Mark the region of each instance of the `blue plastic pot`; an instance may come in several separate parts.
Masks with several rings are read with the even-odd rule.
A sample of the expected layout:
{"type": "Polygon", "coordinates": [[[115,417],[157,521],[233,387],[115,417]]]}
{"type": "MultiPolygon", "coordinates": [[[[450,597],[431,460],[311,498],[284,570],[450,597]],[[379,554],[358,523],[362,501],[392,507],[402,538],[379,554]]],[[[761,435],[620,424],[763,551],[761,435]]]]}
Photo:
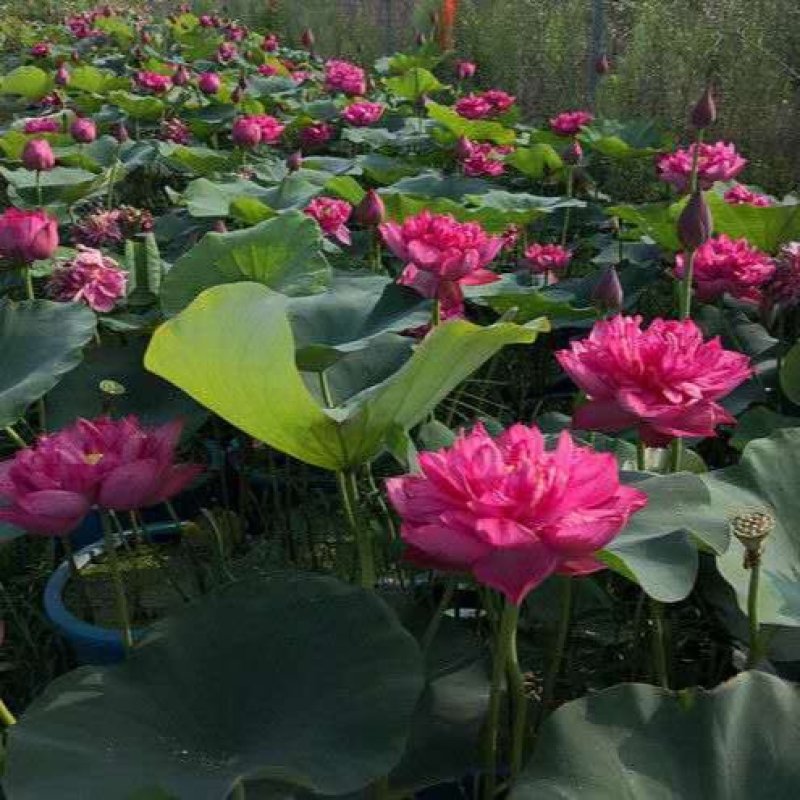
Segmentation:
{"type": "MultiPolygon", "coordinates": [[[[71,568],[68,561],[63,561],[51,575],[44,589],[44,606],[47,617],[62,636],[69,642],[79,663],[83,665],[102,665],[120,662],[125,658],[125,649],[122,635],[120,631],[95,625],[78,618],[69,611],[64,602],[63,593],[71,575],[71,568]]],[[[148,535],[155,541],[167,541],[178,536],[175,523],[171,522],[148,526],[148,535]]],[[[105,549],[104,543],[98,542],[78,550],[74,555],[78,569],[82,569],[105,549]]],[[[137,629],[132,632],[135,640],[139,640],[147,633],[147,629],[137,629]]]]}

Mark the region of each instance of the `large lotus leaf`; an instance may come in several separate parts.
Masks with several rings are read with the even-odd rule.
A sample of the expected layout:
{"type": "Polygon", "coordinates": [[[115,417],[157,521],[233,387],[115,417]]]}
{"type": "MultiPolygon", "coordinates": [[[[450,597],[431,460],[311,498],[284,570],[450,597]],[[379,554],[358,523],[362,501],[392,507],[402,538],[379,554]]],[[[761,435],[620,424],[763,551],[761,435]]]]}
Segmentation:
{"type": "Polygon", "coordinates": [[[800,427],[800,417],[783,415],[763,405],[756,405],[749,409],[739,418],[729,443],[732,447],[741,450],[751,441],[766,437],[778,429],[800,427]]]}
{"type": "Polygon", "coordinates": [[[31,65],[17,67],[7,74],[0,77],[0,93],[5,94],[19,95],[29,100],[39,100],[51,91],[53,86],[53,78],[40,68],[31,65]]]}
{"type": "Polygon", "coordinates": [[[499,145],[513,145],[516,140],[516,132],[499,122],[486,120],[472,120],[464,118],[453,109],[433,102],[427,102],[426,107],[429,117],[444,126],[454,139],[462,136],[474,141],[489,141],[499,145]]]}
{"type": "Polygon", "coordinates": [[[653,475],[641,474],[631,475],[631,481],[648,496],[647,506],[633,515],[627,527],[602,551],[601,559],[611,568],[636,581],[648,595],[661,602],[676,602],[688,596],[695,583],[698,566],[697,544],[692,540],[693,535],[716,553],[723,553],[728,546],[727,519],[713,506],[711,495],[699,476],[688,473],[653,475]]]}
{"type": "Polygon", "coordinates": [[[397,332],[423,325],[430,321],[432,303],[423,299],[414,291],[398,285],[386,277],[362,272],[335,271],[330,289],[322,294],[291,299],[288,308],[297,350],[297,361],[300,369],[315,371],[325,370],[349,353],[367,348],[375,338],[389,332],[397,332]]]}
{"type": "Polygon", "coordinates": [[[528,148],[518,148],[506,159],[508,163],[527,176],[535,180],[540,180],[561,170],[564,165],[560,155],[553,145],[545,143],[534,143],[528,148]]]}
{"type": "Polygon", "coordinates": [[[264,187],[251,181],[242,179],[226,182],[213,181],[206,178],[199,178],[190,182],[182,196],[190,215],[200,218],[207,217],[224,217],[228,215],[231,203],[235,198],[244,197],[264,197],[268,190],[264,187]]]}
{"type": "Polygon", "coordinates": [[[357,163],[366,175],[372,180],[381,185],[388,185],[417,172],[418,168],[406,160],[377,153],[371,153],[357,157],[357,163]]]}
{"type": "Polygon", "coordinates": [[[784,205],[773,205],[766,207],[758,207],[747,204],[728,204],[720,195],[713,192],[706,192],[706,198],[711,209],[715,233],[719,234],[724,233],[733,238],[746,238],[751,245],[769,253],[776,253],[780,246],[789,241],[800,239],[800,204],[784,205]]]}
{"type": "Polygon", "coordinates": [[[493,190],[493,185],[484,179],[453,175],[443,175],[436,171],[421,173],[412,177],[406,177],[386,188],[385,192],[401,193],[429,198],[443,198],[456,201],[460,201],[465,195],[482,195],[493,190]]]}
{"type": "Polygon", "coordinates": [[[10,185],[10,190],[26,204],[33,206],[38,205],[37,175],[41,186],[42,198],[45,204],[62,203],[70,204],[87,196],[105,185],[108,178],[107,174],[98,175],[85,169],[66,167],[59,167],[40,173],[24,169],[11,170],[0,167],[0,172],[10,185]]]}
{"type": "Polygon", "coordinates": [[[579,138],[583,144],[603,155],[611,158],[622,159],[638,157],[651,157],[669,147],[673,141],[654,120],[637,120],[625,122],[614,120],[598,120],[582,132],[579,138]]]}
{"type": "Polygon", "coordinates": [[[781,365],[779,377],[781,389],[792,403],[800,404],[800,341],[797,341],[789,350],[786,354],[781,365]]]}
{"type": "Polygon", "coordinates": [[[399,76],[385,79],[386,87],[391,94],[406,100],[415,101],[424,95],[429,94],[444,87],[432,72],[422,67],[412,67],[399,76]]]}
{"type": "Polygon", "coordinates": [[[322,236],[318,226],[311,218],[297,212],[291,212],[243,230],[226,233],[210,232],[196,245],[178,260],[164,278],[161,291],[162,308],[169,315],[178,313],[205,289],[219,284],[253,280],[288,295],[308,294],[324,289],[330,279],[330,268],[322,250],[322,236]]]}
{"type": "Polygon", "coordinates": [[[610,216],[614,216],[633,227],[636,233],[651,240],[656,244],[668,251],[675,252],[682,248],[677,233],[677,219],[680,212],[677,204],[664,203],[653,203],[635,206],[631,205],[621,205],[607,208],[606,213],[610,216]]]}
{"type": "Polygon", "coordinates": [[[299,575],[240,582],[156,624],[149,639],[123,664],[105,668],[82,668],[56,680],[22,717],[9,739],[7,770],[4,781],[9,796],[19,800],[57,797],[61,800],[127,800],[157,786],[162,796],[200,800],[225,800],[239,778],[273,779],[328,795],[356,791],[389,772],[402,755],[408,727],[424,682],[419,648],[388,607],[373,594],[326,577],[299,575]]]}
{"type": "Polygon", "coordinates": [[[231,153],[198,146],[192,147],[166,142],[160,142],[158,146],[160,155],[164,158],[167,163],[179,166],[198,176],[205,176],[231,168],[233,164],[233,157],[231,153]]]}
{"type": "Polygon", "coordinates": [[[186,424],[186,430],[196,430],[207,416],[207,411],[173,385],[144,369],[143,359],[147,343],[146,337],[127,337],[125,344],[113,341],[109,338],[102,346],[89,349],[78,366],[62,378],[61,382],[47,396],[47,418],[50,429],[58,429],[70,424],[78,417],[94,418],[107,409],[103,402],[108,399],[100,389],[101,382],[111,380],[124,387],[126,393],[114,397],[110,411],[116,416],[135,414],[148,424],[161,424],[176,418],[182,418],[186,424]]]}
{"type": "Polygon", "coordinates": [[[539,217],[559,209],[570,208],[585,208],[586,202],[575,198],[530,195],[522,192],[510,192],[502,190],[492,190],[480,195],[465,197],[466,202],[481,209],[488,208],[519,215],[518,219],[512,216],[510,221],[518,222],[522,224],[530,222],[539,217]]]}
{"type": "Polygon", "coordinates": [[[156,97],[136,95],[130,92],[117,90],[109,93],[109,100],[121,109],[130,117],[135,120],[154,121],[161,118],[165,109],[163,101],[156,97]]]}
{"type": "Polygon", "coordinates": [[[553,713],[541,730],[539,747],[510,795],[510,800],[703,800],[776,800],[795,796],[800,782],[800,763],[795,755],[800,744],[800,693],[795,685],[759,672],[746,672],[710,691],[696,688],[673,693],[647,684],[622,684],[568,703],[553,713]]]}
{"type": "Polygon", "coordinates": [[[367,462],[380,451],[393,431],[408,429],[422,420],[453,389],[505,345],[534,342],[538,331],[548,329],[544,319],[525,327],[504,323],[482,328],[463,320],[446,322],[425,339],[401,369],[384,382],[350,399],[345,406],[325,412],[306,389],[295,362],[295,344],[287,314],[288,299],[258,284],[240,283],[208,289],[178,317],[162,326],[153,337],[145,361],[147,368],[166,378],[237,427],[280,450],[312,464],[334,470],[367,462]]]}
{"type": "MultiPolygon", "coordinates": [[[[742,510],[763,508],[775,516],[775,527],[767,540],[762,561],[759,597],[759,619],[766,624],[800,627],[800,531],[797,526],[800,515],[800,428],[778,430],[767,438],[754,440],[745,447],[740,464],[712,472],[703,477],[718,508],[730,518],[742,510]]],[[[717,560],[720,573],[735,591],[741,608],[746,609],[750,571],[743,569],[743,548],[734,541],[728,551],[717,560]]]]}
{"type": "Polygon", "coordinates": [[[15,304],[7,301],[0,302],[0,428],[14,423],[23,415],[27,407],[55,386],[64,374],[73,369],[81,360],[83,347],[89,342],[95,332],[96,318],[91,310],[80,304],[66,304],[37,300],[15,304]]]}

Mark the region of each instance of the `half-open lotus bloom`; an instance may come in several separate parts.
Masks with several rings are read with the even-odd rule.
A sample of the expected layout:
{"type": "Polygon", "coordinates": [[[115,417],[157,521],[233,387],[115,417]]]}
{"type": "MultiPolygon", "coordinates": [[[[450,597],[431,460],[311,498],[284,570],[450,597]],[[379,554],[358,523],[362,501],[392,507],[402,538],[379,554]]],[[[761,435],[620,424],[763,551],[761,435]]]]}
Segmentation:
{"type": "Polygon", "coordinates": [[[27,134],[46,133],[56,133],[61,130],[62,124],[58,118],[52,117],[43,117],[39,118],[32,118],[25,121],[23,128],[23,132],[27,134]]]}
{"type": "Polygon", "coordinates": [[[315,220],[319,225],[325,235],[330,236],[347,245],[351,245],[351,236],[346,224],[352,213],[353,209],[351,205],[343,200],[326,197],[319,197],[313,199],[305,209],[304,213],[315,220]]]}
{"type": "Polygon", "coordinates": [[[704,343],[702,332],[692,320],[654,320],[647,330],[642,330],[642,317],[618,316],[595,324],[588,338],[572,342],[569,349],[559,351],[556,356],[561,366],[587,396],[587,402],[578,408],[573,418],[573,428],[617,433],[627,429],[636,429],[643,442],[651,446],[663,446],[676,437],[714,437],[717,424],[736,421],[718,402],[752,374],[747,355],[723,349],[718,337],[704,343]]]}
{"type": "Polygon", "coordinates": [[[139,89],[150,92],[154,94],[163,94],[171,88],[172,84],[172,79],[168,76],[154,72],[146,71],[138,71],[134,78],[134,82],[139,89]]]}
{"type": "Polygon", "coordinates": [[[366,75],[363,69],[347,61],[332,59],[325,64],[325,89],[331,92],[340,92],[352,96],[364,95],[366,91],[366,75]]]}
{"type": "Polygon", "coordinates": [[[523,263],[535,274],[551,274],[556,275],[564,271],[571,262],[572,254],[568,249],[556,244],[548,244],[532,243],[525,251],[523,263]]]}
{"type": "Polygon", "coordinates": [[[83,302],[95,311],[106,313],[112,310],[118,300],[124,297],[127,283],[127,275],[114,260],[106,256],[98,250],[79,245],[76,257],[59,266],[50,277],[47,288],[50,297],[63,302],[83,302]]]}
{"type": "Polygon", "coordinates": [[[277,143],[280,139],[285,127],[286,126],[273,116],[265,114],[258,114],[247,117],[247,119],[259,126],[261,134],[261,143],[271,145],[277,143]]]}
{"type": "Polygon", "coordinates": [[[72,228],[71,233],[74,242],[90,247],[113,246],[121,243],[124,238],[123,230],[121,226],[121,212],[117,209],[99,210],[90,214],[82,215],[72,228]]]}
{"type": "Polygon", "coordinates": [[[415,216],[407,218],[403,223],[387,222],[380,226],[383,242],[406,264],[398,282],[412,287],[426,297],[435,298],[451,305],[461,301],[463,297],[461,286],[491,283],[500,278],[485,267],[497,256],[503,244],[502,238],[488,235],[477,222],[460,223],[450,214],[434,214],[426,210],[415,216]]]}
{"type": "MultiPolygon", "coordinates": [[[[746,167],[747,161],[737,153],[734,145],[720,141],[713,144],[703,143],[699,144],[698,165],[698,185],[700,189],[706,190],[711,188],[716,181],[731,181],[746,167]]],[[[658,177],[663,181],[671,184],[680,193],[688,192],[696,143],[686,148],[658,157],[657,164],[658,177]]]]}
{"type": "Polygon", "coordinates": [[[343,110],[341,116],[348,124],[359,127],[364,127],[369,126],[378,122],[384,113],[385,107],[382,103],[364,101],[360,101],[351,104],[343,110]]]}
{"type": "Polygon", "coordinates": [[[301,129],[300,134],[300,140],[301,146],[305,149],[312,149],[320,147],[330,141],[333,137],[335,132],[333,126],[324,122],[315,122],[301,129]]]}
{"type": "Polygon", "coordinates": [[[46,212],[42,210],[26,211],[11,207],[0,216],[0,257],[17,264],[29,264],[34,261],[50,258],[58,247],[58,222],[46,212]]]}
{"type": "MultiPolygon", "coordinates": [[[[751,246],[746,239],[732,239],[724,234],[708,240],[696,250],[694,256],[693,281],[698,299],[703,302],[713,302],[727,294],[733,298],[757,303],[761,301],[761,287],[771,279],[776,269],[773,259],[768,255],[751,246]]],[[[679,253],[676,257],[675,275],[679,278],[684,278],[687,257],[679,253]]]]}
{"type": "Polygon", "coordinates": [[[724,192],[723,199],[728,203],[734,205],[750,205],[758,207],[767,207],[772,205],[772,200],[768,196],[751,191],[749,188],[742,184],[737,184],[724,192]]]}
{"type": "Polygon", "coordinates": [[[492,89],[478,94],[471,94],[458,100],[454,107],[457,113],[461,116],[468,119],[479,119],[497,116],[502,114],[509,110],[514,103],[516,98],[501,90],[492,89]]]}
{"type": "Polygon", "coordinates": [[[800,242],[791,242],[783,246],[776,260],[776,270],[772,278],[763,288],[764,297],[762,305],[765,310],[771,313],[797,307],[800,303],[800,242]]]}
{"type": "Polygon", "coordinates": [[[496,146],[490,143],[471,142],[465,139],[461,160],[461,164],[465,175],[472,177],[489,176],[494,177],[503,174],[505,170],[503,160],[514,148],[503,146],[496,146]]]}
{"type": "Polygon", "coordinates": [[[390,479],[387,483],[390,500],[402,518],[401,535],[407,546],[407,558],[420,566],[473,574],[478,581],[503,593],[510,602],[520,604],[528,592],[553,573],[584,574],[603,568],[594,554],[608,544],[626,525],[631,515],[646,505],[646,495],[638,489],[620,485],[615,457],[575,445],[568,431],[561,434],[555,449],[548,451],[539,429],[515,424],[494,441],[479,423],[469,434],[461,434],[452,448],[420,455],[420,474],[390,479]]]}
{"type": "Polygon", "coordinates": [[[590,112],[584,111],[572,111],[570,112],[563,112],[554,117],[549,120],[549,124],[552,131],[558,135],[563,136],[574,136],[578,134],[582,128],[590,124],[594,118],[590,112]]]}

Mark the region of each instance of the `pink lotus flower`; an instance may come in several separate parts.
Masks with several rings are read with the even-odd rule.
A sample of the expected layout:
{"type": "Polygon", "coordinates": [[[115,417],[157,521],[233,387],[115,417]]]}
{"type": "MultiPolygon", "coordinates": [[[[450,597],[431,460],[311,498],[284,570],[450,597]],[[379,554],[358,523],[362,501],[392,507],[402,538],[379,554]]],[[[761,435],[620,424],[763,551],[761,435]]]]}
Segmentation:
{"type": "Polygon", "coordinates": [[[330,92],[341,92],[351,97],[366,94],[366,75],[363,69],[347,61],[332,59],[325,64],[325,89],[330,92]]]}
{"type": "Polygon", "coordinates": [[[502,242],[503,240],[502,250],[506,252],[513,251],[519,241],[521,234],[521,229],[519,225],[511,223],[504,230],[501,234],[502,242]]]}
{"type": "Polygon", "coordinates": [[[560,136],[574,136],[580,133],[581,129],[589,124],[593,121],[594,117],[590,112],[584,111],[573,111],[571,112],[563,112],[554,117],[549,120],[549,124],[552,131],[560,136]]]}
{"type": "Polygon", "coordinates": [[[243,117],[236,120],[232,126],[231,139],[235,146],[243,148],[251,149],[257,146],[261,141],[262,136],[260,125],[250,117],[243,117]]]}
{"type": "Polygon", "coordinates": [[[183,121],[177,118],[170,118],[161,122],[159,133],[159,138],[165,141],[169,141],[178,144],[187,145],[191,140],[191,131],[188,125],[183,121]]]}
{"type": "Polygon", "coordinates": [[[61,129],[61,123],[59,119],[52,117],[43,117],[26,120],[22,131],[27,134],[48,133],[58,133],[61,129]]]}
{"type": "MultiPolygon", "coordinates": [[[[442,302],[440,306],[439,317],[441,323],[456,319],[461,319],[465,318],[465,308],[463,300],[450,298],[446,301],[442,302]]],[[[424,338],[434,327],[432,323],[428,323],[402,331],[402,335],[410,337],[419,340],[424,338]]]]}
{"type": "Polygon", "coordinates": [[[58,247],[58,225],[56,220],[43,210],[26,211],[11,207],[0,215],[0,256],[16,264],[29,264],[34,261],[50,258],[58,247]]]}
{"type": "Polygon", "coordinates": [[[48,42],[40,42],[33,45],[30,50],[31,56],[35,58],[45,58],[49,56],[52,48],[48,42]]]}
{"type": "Polygon", "coordinates": [[[401,537],[407,545],[406,558],[422,567],[472,573],[476,580],[503,593],[510,602],[519,605],[528,593],[553,573],[584,574],[604,568],[594,555],[623,529],[632,515],[646,505],[647,496],[636,488],[620,485],[614,456],[576,445],[568,432],[562,433],[554,450],[547,451],[541,432],[535,426],[514,425],[494,441],[480,423],[468,434],[462,433],[451,448],[419,455],[420,473],[387,480],[389,498],[402,519],[401,537]]]}
{"type": "Polygon", "coordinates": [[[266,52],[273,52],[278,49],[279,43],[279,39],[277,35],[272,33],[264,37],[262,44],[262,49],[266,52]]]}
{"type": "Polygon", "coordinates": [[[762,308],[769,315],[785,310],[797,307],[800,303],[800,242],[792,242],[782,247],[775,264],[776,269],[770,281],[763,286],[763,299],[762,308]]]}
{"type": "Polygon", "coordinates": [[[70,126],[70,133],[74,140],[79,143],[86,144],[93,142],[97,137],[97,128],[95,123],[92,119],[78,117],[74,120],[70,126]]]}
{"type": "Polygon", "coordinates": [[[47,292],[50,297],[61,302],[83,302],[95,311],[106,313],[112,311],[117,301],[124,297],[127,283],[127,274],[120,268],[118,263],[98,250],[78,245],[76,256],[57,267],[48,281],[47,292]]]}
{"type": "Polygon", "coordinates": [[[203,470],[198,464],[175,464],[175,452],[182,429],[182,422],[178,420],[152,428],[145,428],[135,416],[117,420],[102,418],[93,421],[79,420],[81,445],[88,453],[100,454],[100,479],[98,484],[96,501],[99,506],[118,511],[129,511],[162,503],[186,488],[203,470]]]}
{"type": "MultiPolygon", "coordinates": [[[[720,141],[713,144],[700,143],[698,159],[698,182],[699,188],[706,190],[711,188],[716,181],[731,181],[743,170],[748,162],[736,152],[734,145],[720,141]]],[[[688,192],[694,153],[697,145],[693,144],[686,148],[657,158],[658,178],[672,185],[680,193],[688,192]]]]}
{"type": "Polygon", "coordinates": [[[456,73],[459,80],[465,80],[473,77],[477,70],[477,65],[473,62],[460,60],[456,62],[456,73]]]}
{"type": "Polygon", "coordinates": [[[257,70],[259,74],[265,77],[270,77],[276,75],[278,71],[276,67],[270,64],[262,64],[258,66],[257,70]]]}
{"type": "Polygon", "coordinates": [[[468,119],[480,119],[497,116],[508,110],[515,103],[515,98],[500,90],[489,90],[479,94],[471,94],[458,100],[454,107],[457,113],[461,116],[468,119]]]}
{"type": "MultiPolygon", "coordinates": [[[[713,302],[727,294],[734,298],[758,303],[761,299],[760,287],[772,277],[775,271],[775,265],[770,256],[750,246],[745,238],[733,240],[724,234],[710,239],[699,247],[694,253],[693,281],[698,299],[702,302],[713,302]]],[[[676,258],[675,276],[679,278],[684,277],[686,266],[686,257],[680,253],[676,258]]]]}
{"type": "Polygon", "coordinates": [[[303,83],[312,79],[313,76],[311,72],[304,70],[295,70],[291,73],[291,77],[298,85],[303,83]]]}
{"type": "Polygon", "coordinates": [[[572,254],[568,249],[556,244],[545,244],[533,243],[525,250],[523,263],[535,274],[552,274],[557,275],[565,270],[571,262],[572,254]]]}
{"type": "Polygon", "coordinates": [[[316,221],[325,235],[333,237],[343,244],[351,245],[351,236],[346,224],[352,214],[353,208],[350,204],[343,200],[326,197],[319,197],[313,199],[305,209],[304,213],[316,221]]]}
{"type": "Polygon", "coordinates": [[[277,143],[280,139],[285,127],[279,120],[272,116],[263,114],[247,116],[247,119],[258,125],[261,135],[261,143],[273,145],[277,143]]]}
{"type": "Polygon", "coordinates": [[[330,141],[334,135],[334,129],[330,124],[323,122],[315,122],[303,128],[300,132],[300,140],[301,146],[305,149],[312,149],[320,147],[330,141]]]}
{"type": "Polygon", "coordinates": [[[487,176],[498,176],[504,173],[505,169],[502,159],[514,149],[510,147],[496,146],[490,143],[472,142],[465,139],[460,141],[459,158],[465,175],[472,177],[487,176]]]}
{"type": "Polygon", "coordinates": [[[714,437],[717,424],[736,422],[718,402],[747,378],[752,373],[747,356],[737,352],[724,350],[718,338],[704,343],[702,332],[692,320],[654,320],[647,330],[642,330],[642,317],[617,316],[609,320],[596,322],[588,338],[572,342],[570,348],[555,353],[560,365],[586,395],[588,402],[578,408],[573,417],[573,428],[609,432],[636,429],[642,441],[649,446],[664,446],[674,437],[714,437]]]}
{"type": "Polygon", "coordinates": [[[384,223],[379,229],[386,245],[406,264],[398,282],[412,287],[425,297],[436,298],[444,303],[455,304],[463,299],[461,285],[480,285],[497,281],[500,277],[485,268],[499,253],[503,243],[501,238],[489,236],[477,222],[460,223],[449,214],[433,214],[426,210],[400,224],[393,222],[384,223]]]}
{"type": "Polygon", "coordinates": [[[759,207],[767,207],[772,205],[772,200],[767,196],[752,191],[742,184],[737,184],[725,192],[723,199],[728,203],[734,205],[740,205],[744,204],[759,207]]]}
{"type": "Polygon", "coordinates": [[[221,80],[219,75],[214,72],[205,72],[199,76],[197,84],[200,91],[207,95],[213,95],[217,94],[221,87],[221,80]]]}
{"type": "Polygon", "coordinates": [[[134,82],[139,89],[158,95],[166,93],[172,87],[172,82],[171,77],[154,72],[148,71],[138,71],[134,78],[134,82]]]}
{"type": "Polygon", "coordinates": [[[351,125],[358,127],[366,127],[378,122],[384,113],[385,107],[382,103],[363,101],[350,104],[342,112],[342,118],[351,125]]]}
{"type": "Polygon", "coordinates": [[[235,58],[238,54],[238,50],[235,44],[231,42],[222,42],[219,46],[216,53],[216,61],[221,64],[226,64],[235,58]]]}
{"type": "Polygon", "coordinates": [[[26,143],[22,153],[22,162],[26,169],[39,172],[44,171],[48,171],[54,168],[56,163],[56,159],[52,149],[48,141],[40,139],[31,139],[26,143]]]}
{"type": "Polygon", "coordinates": [[[102,210],[83,216],[72,228],[72,237],[75,243],[95,247],[116,245],[122,242],[124,238],[120,223],[120,211],[114,210],[102,210]]]}

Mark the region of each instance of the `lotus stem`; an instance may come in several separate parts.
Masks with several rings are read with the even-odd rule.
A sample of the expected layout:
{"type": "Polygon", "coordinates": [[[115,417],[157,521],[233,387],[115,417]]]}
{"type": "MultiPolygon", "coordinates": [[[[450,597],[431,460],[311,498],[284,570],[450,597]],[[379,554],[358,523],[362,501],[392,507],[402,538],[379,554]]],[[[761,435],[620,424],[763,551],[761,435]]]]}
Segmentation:
{"type": "Polygon", "coordinates": [[[360,584],[363,588],[373,589],[376,582],[376,575],[372,545],[368,531],[361,523],[358,517],[358,489],[355,473],[349,469],[336,471],[337,484],[339,489],[340,497],[350,531],[354,539],[358,556],[360,584]]]}
{"type": "Polygon", "coordinates": [[[61,539],[63,547],[69,563],[71,576],[76,583],[83,608],[82,612],[86,621],[94,623],[94,611],[88,589],[87,583],[78,566],[75,556],[74,549],[69,534],[65,534],[61,539]]]}
{"type": "Polygon", "coordinates": [[[122,634],[124,649],[129,653],[134,645],[126,594],[119,563],[116,544],[110,526],[108,514],[103,511],[101,515],[106,554],[111,570],[116,598],[118,623],[122,634]]]}
{"type": "Polygon", "coordinates": [[[762,653],[762,645],[760,631],[760,624],[758,612],[758,598],[760,579],[760,558],[750,568],[748,595],[749,646],[746,668],[751,669],[755,667],[761,659],[762,653]]]}
{"type": "Polygon", "coordinates": [[[510,774],[511,782],[515,780],[522,768],[527,736],[528,699],[526,694],[524,677],[518,659],[516,630],[517,632],[517,625],[515,621],[513,633],[508,645],[507,658],[507,672],[513,707],[513,718],[511,743],[510,774]]]}
{"type": "Polygon", "coordinates": [[[481,796],[483,800],[494,800],[497,783],[497,763],[502,685],[512,647],[515,649],[515,642],[519,611],[518,606],[506,601],[502,612],[499,630],[495,641],[488,714],[483,744],[483,791],[481,796]]]}
{"type": "Polygon", "coordinates": [[[1,698],[0,701],[0,725],[6,728],[9,728],[17,723],[16,717],[11,712],[1,698]]]}
{"type": "Polygon", "coordinates": [[[25,449],[28,446],[24,440],[14,428],[10,425],[4,427],[4,430],[9,437],[14,443],[18,447],[21,449],[25,449]]]}
{"type": "Polygon", "coordinates": [[[420,642],[420,647],[423,653],[427,653],[431,646],[439,629],[445,613],[452,602],[457,586],[457,578],[451,577],[447,579],[443,594],[420,642]]]}
{"type": "Polygon", "coordinates": [[[664,689],[669,689],[669,676],[666,643],[666,629],[664,615],[664,605],[660,602],[651,598],[650,605],[653,625],[652,636],[652,652],[656,679],[659,686],[664,689]]]}
{"type": "MultiPolygon", "coordinates": [[[[561,235],[561,246],[566,247],[571,217],[572,208],[569,205],[564,211],[564,218],[561,235]]],[[[572,199],[574,192],[574,167],[570,166],[567,169],[566,197],[572,199]]],[[[569,265],[567,268],[567,278],[569,275],[569,265]]]]}
{"type": "Polygon", "coordinates": [[[552,703],[555,691],[555,686],[562,663],[567,641],[571,619],[573,600],[573,581],[567,577],[563,582],[559,625],[555,643],[547,670],[534,729],[537,734],[549,707],[552,703]]]}

